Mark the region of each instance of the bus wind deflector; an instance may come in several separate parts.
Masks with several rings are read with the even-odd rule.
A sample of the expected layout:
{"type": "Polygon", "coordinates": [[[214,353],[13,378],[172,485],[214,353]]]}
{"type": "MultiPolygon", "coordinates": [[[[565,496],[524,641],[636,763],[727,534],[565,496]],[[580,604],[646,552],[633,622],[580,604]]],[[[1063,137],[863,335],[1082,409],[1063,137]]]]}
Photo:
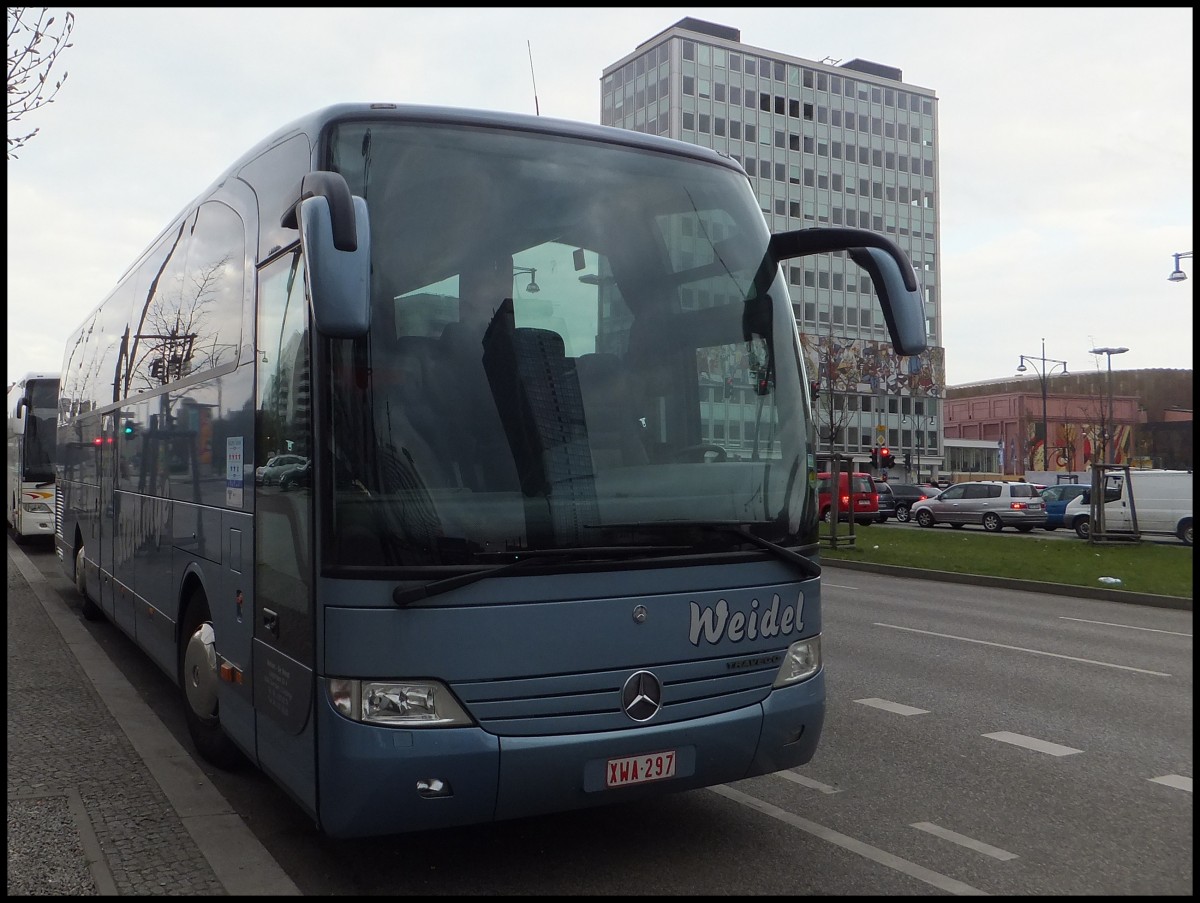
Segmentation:
{"type": "Polygon", "coordinates": [[[922,296],[915,271],[903,251],[887,237],[867,230],[852,228],[818,228],[797,230],[772,235],[768,245],[768,255],[775,266],[785,260],[820,253],[846,251],[854,262],[867,271],[879,296],[884,317],[897,353],[904,356],[920,354],[928,349],[922,296]]]}

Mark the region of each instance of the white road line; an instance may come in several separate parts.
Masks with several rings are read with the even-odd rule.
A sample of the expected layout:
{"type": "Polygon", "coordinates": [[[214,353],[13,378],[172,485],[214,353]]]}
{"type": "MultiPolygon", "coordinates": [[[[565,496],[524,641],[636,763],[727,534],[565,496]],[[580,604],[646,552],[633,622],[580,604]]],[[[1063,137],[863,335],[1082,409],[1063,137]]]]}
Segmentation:
{"type": "Polygon", "coordinates": [[[856,703],[876,708],[896,714],[906,716],[925,714],[929,711],[877,698],[865,698],[863,699],[854,700],[856,703]]]}
{"type": "Polygon", "coordinates": [[[1007,731],[1003,731],[981,735],[987,738],[1016,745],[1021,747],[1059,757],[1081,753],[1082,750],[1007,731]]]}
{"type": "Polygon", "coordinates": [[[1004,861],[1020,858],[1016,854],[949,830],[928,822],[913,823],[910,826],[979,853],[1004,861]]]}
{"type": "Polygon", "coordinates": [[[837,584],[822,580],[822,588],[842,588],[855,590],[859,587],[846,585],[837,584]]]}
{"type": "Polygon", "coordinates": [[[1191,793],[1193,778],[1174,774],[1152,778],[1148,780],[1191,793]]]}
{"type": "Polygon", "coordinates": [[[1189,638],[1192,638],[1193,634],[1158,629],[1135,626],[1110,622],[1104,622],[1087,619],[1064,617],[1060,617],[1060,619],[1104,626],[1109,626],[1127,629],[1161,633],[1189,638]]]}
{"type": "Polygon", "coordinates": [[[773,773],[776,777],[787,780],[828,795],[840,792],[837,788],[816,781],[788,770],[773,773]]]}
{"type": "Polygon", "coordinates": [[[707,789],[730,800],[755,810],[886,867],[890,868],[951,894],[960,895],[988,895],[985,891],[903,859],[885,851],[796,815],[727,786],[719,785],[707,789]]]}
{"type": "Polygon", "coordinates": [[[1087,664],[1096,665],[1154,676],[1171,677],[1169,673],[1143,669],[1106,662],[1091,660],[1039,650],[1003,644],[966,637],[945,634],[913,628],[876,622],[874,626],[884,627],[893,629],[999,648],[1023,652],[1087,664]]]}

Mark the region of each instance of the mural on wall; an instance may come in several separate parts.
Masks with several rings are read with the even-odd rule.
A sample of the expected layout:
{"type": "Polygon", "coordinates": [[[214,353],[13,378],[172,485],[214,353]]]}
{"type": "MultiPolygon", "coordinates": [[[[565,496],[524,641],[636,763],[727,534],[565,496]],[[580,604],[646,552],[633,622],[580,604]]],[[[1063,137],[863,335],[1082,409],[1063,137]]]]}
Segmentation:
{"type": "MultiPolygon", "coordinates": [[[[1040,425],[1039,420],[1026,416],[1023,445],[1025,469],[1030,471],[1063,472],[1086,470],[1095,460],[1095,455],[1099,453],[1102,423],[1068,423],[1048,424],[1051,431],[1051,441],[1048,449],[1037,435],[1040,425]]],[[[1112,447],[1106,455],[1109,460],[1101,463],[1128,464],[1132,431],[1130,424],[1117,424],[1112,447]]]]}
{"type": "Polygon", "coordinates": [[[920,355],[898,356],[890,343],[833,336],[822,336],[801,330],[800,336],[802,351],[809,376],[823,385],[829,384],[832,364],[832,382],[837,391],[854,391],[866,394],[912,395],[942,397],[945,389],[945,369],[944,348],[931,348],[920,355]]]}

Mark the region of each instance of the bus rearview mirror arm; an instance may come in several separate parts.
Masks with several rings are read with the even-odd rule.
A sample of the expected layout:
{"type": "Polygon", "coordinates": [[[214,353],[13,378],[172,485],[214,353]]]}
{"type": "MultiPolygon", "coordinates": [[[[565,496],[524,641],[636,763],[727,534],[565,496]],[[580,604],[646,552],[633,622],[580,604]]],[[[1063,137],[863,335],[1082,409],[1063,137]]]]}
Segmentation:
{"type": "Polygon", "coordinates": [[[305,279],[312,308],[314,328],[328,338],[358,338],[367,335],[370,328],[370,235],[368,207],[364,198],[351,195],[346,181],[340,174],[331,172],[309,172],[301,181],[300,200],[281,217],[281,225],[287,228],[298,228],[305,259],[305,279]]]}
{"type": "Polygon", "coordinates": [[[905,356],[923,353],[928,347],[924,316],[924,304],[915,271],[903,251],[886,236],[867,230],[852,228],[821,228],[796,230],[771,235],[767,252],[775,266],[786,260],[818,253],[846,251],[852,260],[868,272],[880,301],[885,320],[897,353],[905,356]]]}

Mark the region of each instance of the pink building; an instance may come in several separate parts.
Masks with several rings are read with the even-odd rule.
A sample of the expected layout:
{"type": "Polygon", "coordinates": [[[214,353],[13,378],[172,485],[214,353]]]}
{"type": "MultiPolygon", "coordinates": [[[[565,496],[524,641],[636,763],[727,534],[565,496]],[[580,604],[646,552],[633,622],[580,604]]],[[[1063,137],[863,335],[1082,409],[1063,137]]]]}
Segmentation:
{"type": "MultiPolygon", "coordinates": [[[[1001,473],[1021,475],[1030,472],[1085,472],[1093,461],[1120,464],[1137,464],[1136,426],[1145,422],[1145,411],[1138,397],[1114,393],[1110,400],[1104,374],[1085,373],[1053,376],[1046,380],[1045,398],[1040,376],[1011,377],[949,387],[945,401],[943,426],[947,458],[956,440],[986,441],[997,446],[1001,473]]],[[[954,470],[951,460],[946,460],[944,470],[954,470]]]]}

